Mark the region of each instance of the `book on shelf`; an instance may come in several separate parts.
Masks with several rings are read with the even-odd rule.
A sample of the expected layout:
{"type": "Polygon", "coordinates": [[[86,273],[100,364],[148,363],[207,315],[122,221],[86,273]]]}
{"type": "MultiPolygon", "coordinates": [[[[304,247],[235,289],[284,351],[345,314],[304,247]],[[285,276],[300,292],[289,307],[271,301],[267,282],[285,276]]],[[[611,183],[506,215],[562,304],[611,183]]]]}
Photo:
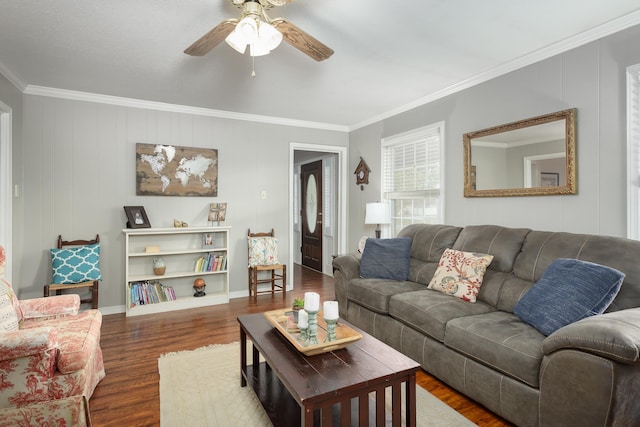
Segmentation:
{"type": "Polygon", "coordinates": [[[140,282],[129,282],[130,302],[130,306],[133,307],[143,305],[154,304],[176,300],[175,290],[170,286],[164,285],[158,281],[144,281],[140,282]]]}
{"type": "Polygon", "coordinates": [[[198,273],[201,272],[205,272],[226,271],[227,259],[226,255],[217,255],[214,253],[207,253],[207,254],[198,258],[195,263],[194,272],[198,273]]]}

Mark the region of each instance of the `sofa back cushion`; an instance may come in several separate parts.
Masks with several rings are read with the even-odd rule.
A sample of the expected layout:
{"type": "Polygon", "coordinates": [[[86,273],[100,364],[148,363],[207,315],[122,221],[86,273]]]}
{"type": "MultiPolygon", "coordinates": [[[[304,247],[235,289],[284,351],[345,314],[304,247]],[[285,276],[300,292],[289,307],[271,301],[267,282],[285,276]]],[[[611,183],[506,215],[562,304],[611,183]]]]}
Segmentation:
{"type": "Polygon", "coordinates": [[[521,252],[514,265],[514,279],[508,292],[502,292],[498,307],[502,310],[512,311],[517,302],[532,285],[540,279],[548,267],[558,258],[571,258],[603,265],[616,269],[624,273],[625,277],[617,296],[608,308],[607,312],[640,306],[640,265],[637,254],[640,253],[640,242],[624,238],[560,232],[532,231],[527,236],[521,252]]]}
{"type": "Polygon", "coordinates": [[[410,237],[412,240],[408,280],[425,285],[428,285],[432,279],[442,255],[447,248],[451,248],[456,240],[462,228],[453,226],[444,225],[422,224],[414,224],[406,227],[398,233],[398,237],[410,237]]]}

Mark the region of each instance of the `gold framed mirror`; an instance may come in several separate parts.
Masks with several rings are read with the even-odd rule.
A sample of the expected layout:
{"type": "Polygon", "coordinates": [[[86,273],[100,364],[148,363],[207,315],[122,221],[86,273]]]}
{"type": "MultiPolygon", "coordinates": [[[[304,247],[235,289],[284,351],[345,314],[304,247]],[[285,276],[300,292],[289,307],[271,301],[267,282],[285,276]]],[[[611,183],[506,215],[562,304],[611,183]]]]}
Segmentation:
{"type": "Polygon", "coordinates": [[[468,133],[463,135],[464,151],[464,197],[493,197],[576,194],[575,108],[468,133]]]}

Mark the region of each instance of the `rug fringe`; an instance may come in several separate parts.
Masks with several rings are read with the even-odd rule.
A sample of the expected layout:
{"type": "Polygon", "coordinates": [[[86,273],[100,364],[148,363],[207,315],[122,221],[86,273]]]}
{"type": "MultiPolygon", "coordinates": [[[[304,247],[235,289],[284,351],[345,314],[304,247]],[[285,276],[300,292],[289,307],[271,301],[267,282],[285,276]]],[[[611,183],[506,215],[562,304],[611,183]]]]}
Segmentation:
{"type": "Polygon", "coordinates": [[[238,343],[240,342],[236,341],[234,342],[219,344],[212,344],[201,347],[191,350],[184,350],[162,354],[160,355],[158,359],[175,356],[198,351],[212,349],[218,347],[235,344],[240,344],[238,343]]]}

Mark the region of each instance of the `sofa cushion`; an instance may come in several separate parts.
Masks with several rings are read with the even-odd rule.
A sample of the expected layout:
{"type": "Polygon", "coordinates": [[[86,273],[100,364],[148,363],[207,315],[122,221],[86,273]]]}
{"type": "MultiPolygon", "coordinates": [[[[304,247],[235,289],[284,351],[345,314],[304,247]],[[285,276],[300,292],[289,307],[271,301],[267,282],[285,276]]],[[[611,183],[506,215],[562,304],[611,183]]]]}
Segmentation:
{"type": "Polygon", "coordinates": [[[444,341],[446,323],[452,319],[462,316],[468,316],[491,312],[494,308],[482,302],[470,304],[460,299],[429,289],[425,289],[417,291],[401,293],[391,297],[389,304],[389,315],[399,321],[441,342],[444,341]]]}
{"type": "Polygon", "coordinates": [[[102,279],[99,266],[100,248],[100,243],[64,249],[50,249],[53,271],[53,283],[60,284],[72,284],[102,279]]]}
{"type": "Polygon", "coordinates": [[[529,325],[519,319],[513,314],[500,311],[496,311],[486,314],[456,318],[447,322],[444,343],[445,345],[505,374],[517,379],[537,388],[539,384],[539,371],[543,356],[542,346],[545,336],[529,325]]]}
{"type": "Polygon", "coordinates": [[[351,280],[347,289],[347,299],[378,313],[389,314],[389,304],[390,298],[396,294],[425,289],[425,286],[417,283],[384,279],[366,279],[360,278],[351,280]]]}
{"type": "Polygon", "coordinates": [[[411,238],[405,237],[400,238],[382,239],[367,239],[362,256],[360,266],[360,276],[364,278],[392,279],[393,280],[407,280],[409,271],[409,261],[411,246],[411,238]]]}
{"type": "Polygon", "coordinates": [[[428,287],[435,290],[451,295],[455,296],[469,302],[475,302],[482,282],[485,271],[493,259],[492,255],[459,251],[450,249],[446,249],[441,258],[437,269],[428,287]]]}
{"type": "Polygon", "coordinates": [[[57,363],[57,367],[60,372],[64,374],[68,374],[79,370],[85,368],[87,364],[99,345],[102,316],[99,310],[87,310],[75,316],[65,316],[53,319],[39,319],[29,320],[24,322],[24,328],[34,328],[42,326],[57,328],[59,347],[59,351],[57,363]]]}
{"type": "Polygon", "coordinates": [[[561,258],[553,262],[544,273],[540,280],[535,283],[519,301],[514,308],[514,313],[523,320],[537,329],[545,335],[549,335],[558,329],[569,324],[589,316],[603,313],[616,296],[624,278],[624,273],[612,268],[593,263],[572,259],[561,258]]]}
{"type": "Polygon", "coordinates": [[[531,230],[522,228],[510,228],[494,225],[473,225],[467,226],[461,231],[459,236],[452,248],[460,251],[486,253],[493,255],[494,259],[489,268],[496,271],[507,272],[511,271],[527,236],[531,230]]]}

